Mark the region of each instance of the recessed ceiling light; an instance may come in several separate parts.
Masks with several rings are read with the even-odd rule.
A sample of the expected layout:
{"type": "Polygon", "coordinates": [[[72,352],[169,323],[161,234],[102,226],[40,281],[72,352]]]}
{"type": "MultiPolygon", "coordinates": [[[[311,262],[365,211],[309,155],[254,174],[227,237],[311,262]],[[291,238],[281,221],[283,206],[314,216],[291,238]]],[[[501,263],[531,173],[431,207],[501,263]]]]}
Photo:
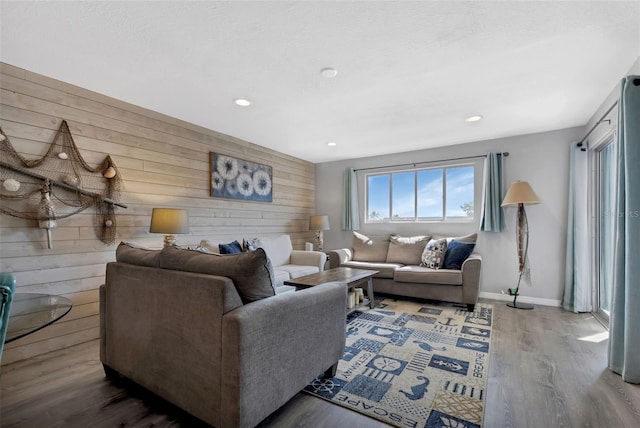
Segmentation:
{"type": "Polygon", "coordinates": [[[475,116],[471,116],[465,119],[465,121],[470,122],[475,122],[480,121],[483,117],[480,115],[473,115],[475,116]]]}
{"type": "Polygon", "coordinates": [[[333,142],[329,142],[326,144],[330,147],[334,147],[337,146],[337,143],[333,142]]]}
{"type": "Polygon", "coordinates": [[[326,78],[332,78],[336,77],[338,73],[337,70],[336,70],[332,68],[324,68],[320,71],[322,76],[326,78]]]}
{"type": "Polygon", "coordinates": [[[251,105],[251,101],[241,98],[236,98],[238,99],[234,99],[234,103],[239,106],[245,107],[251,105]]]}

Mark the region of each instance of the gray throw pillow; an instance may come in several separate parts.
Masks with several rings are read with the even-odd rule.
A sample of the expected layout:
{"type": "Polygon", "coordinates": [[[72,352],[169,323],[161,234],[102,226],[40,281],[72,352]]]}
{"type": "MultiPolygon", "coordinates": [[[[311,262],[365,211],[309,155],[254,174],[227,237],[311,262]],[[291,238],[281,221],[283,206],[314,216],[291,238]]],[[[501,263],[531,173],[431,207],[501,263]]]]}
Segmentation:
{"type": "Polygon", "coordinates": [[[116,250],[116,261],[131,264],[150,267],[159,267],[159,260],[160,250],[152,250],[141,247],[139,247],[129,243],[121,242],[116,250]]]}
{"type": "Polygon", "coordinates": [[[419,265],[421,262],[421,257],[426,245],[430,241],[430,236],[420,236],[404,237],[396,235],[391,235],[386,261],[388,263],[398,263],[408,265],[419,265]]]}
{"type": "Polygon", "coordinates": [[[439,240],[432,239],[429,241],[424,250],[422,256],[422,261],[421,266],[434,269],[438,269],[442,268],[447,247],[447,242],[446,238],[438,239],[439,240]]]}
{"type": "Polygon", "coordinates": [[[353,234],[353,261],[380,262],[386,262],[389,244],[389,235],[375,236],[371,236],[369,237],[354,231],[353,234]]]}
{"type": "Polygon", "coordinates": [[[193,250],[183,250],[172,247],[165,247],[160,254],[160,267],[167,269],[186,271],[215,275],[231,278],[243,302],[248,303],[275,295],[275,279],[272,266],[263,249],[259,248],[254,251],[227,255],[209,254],[193,250]]]}

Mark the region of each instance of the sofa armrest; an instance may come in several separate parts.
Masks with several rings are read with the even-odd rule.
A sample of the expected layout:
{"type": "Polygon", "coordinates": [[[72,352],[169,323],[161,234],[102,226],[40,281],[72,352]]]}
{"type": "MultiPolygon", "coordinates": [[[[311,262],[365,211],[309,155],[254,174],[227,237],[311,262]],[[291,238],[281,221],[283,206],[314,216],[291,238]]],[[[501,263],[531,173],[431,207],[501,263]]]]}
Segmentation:
{"type": "Polygon", "coordinates": [[[339,249],[333,250],[328,252],[330,268],[336,268],[349,261],[352,259],[352,250],[347,248],[339,249]]]}
{"type": "Polygon", "coordinates": [[[251,303],[225,314],[223,321],[222,390],[226,392],[221,406],[221,426],[254,426],[338,361],[344,352],[346,315],[346,286],[341,283],[329,283],[291,293],[286,293],[251,303]]]}
{"type": "Polygon", "coordinates": [[[482,258],[479,253],[472,253],[463,263],[461,268],[462,272],[463,299],[463,303],[468,304],[475,304],[478,298],[479,292],[480,274],[481,270],[482,258]]]}
{"type": "Polygon", "coordinates": [[[243,306],[231,278],[196,273],[154,268],[114,262],[107,265],[105,286],[101,288],[100,355],[103,364],[199,418],[219,427],[218,407],[211,404],[220,402],[226,393],[220,387],[222,352],[221,348],[223,315],[243,306]]]}
{"type": "Polygon", "coordinates": [[[295,265],[308,266],[317,266],[320,272],[324,270],[327,257],[324,252],[316,251],[312,251],[292,250],[291,252],[290,263],[295,265]]]}

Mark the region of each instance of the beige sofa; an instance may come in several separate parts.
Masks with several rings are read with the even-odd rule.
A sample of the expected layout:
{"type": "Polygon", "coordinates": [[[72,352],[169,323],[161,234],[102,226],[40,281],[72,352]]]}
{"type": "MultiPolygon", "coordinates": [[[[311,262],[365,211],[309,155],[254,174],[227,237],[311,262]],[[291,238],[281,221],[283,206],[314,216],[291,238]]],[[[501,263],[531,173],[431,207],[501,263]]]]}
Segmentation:
{"type": "MultiPolygon", "coordinates": [[[[399,237],[395,235],[388,235],[367,236],[354,232],[352,248],[337,249],[329,252],[329,260],[331,268],[342,266],[356,268],[378,270],[379,272],[373,279],[374,292],[459,303],[467,305],[468,311],[473,311],[478,299],[482,257],[474,252],[467,257],[458,269],[430,268],[421,265],[424,248],[433,237],[427,235],[414,237],[399,237]]],[[[450,246],[452,241],[474,244],[478,234],[473,234],[456,238],[434,237],[446,241],[450,246]]]]}
{"type": "MultiPolygon", "coordinates": [[[[284,285],[284,281],[312,274],[317,273],[323,270],[327,259],[326,253],[318,251],[310,251],[294,250],[289,235],[281,235],[276,237],[258,237],[236,240],[241,244],[244,242],[251,242],[256,246],[264,249],[272,264],[274,272],[276,287],[276,294],[280,294],[284,292],[294,291],[295,287],[284,285]]],[[[202,240],[199,245],[214,253],[219,253],[219,243],[206,240],[202,240]]]]}
{"type": "Polygon", "coordinates": [[[301,291],[275,295],[270,265],[263,249],[236,255],[222,256],[171,247],[153,251],[121,244],[116,251],[116,262],[108,263],[106,270],[106,283],[100,287],[100,357],[108,376],[124,376],[208,423],[218,427],[253,427],[285,403],[322,372],[333,375],[344,350],[346,290],[342,283],[329,283],[301,291]]]}

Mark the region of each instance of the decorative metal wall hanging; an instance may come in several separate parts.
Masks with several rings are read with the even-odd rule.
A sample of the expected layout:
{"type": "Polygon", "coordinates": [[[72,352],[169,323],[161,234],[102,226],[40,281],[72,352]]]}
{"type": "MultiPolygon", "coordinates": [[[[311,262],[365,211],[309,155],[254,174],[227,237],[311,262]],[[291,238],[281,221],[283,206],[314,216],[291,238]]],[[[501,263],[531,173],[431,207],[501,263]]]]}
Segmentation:
{"type": "Polygon", "coordinates": [[[210,152],[211,178],[211,196],[216,197],[238,199],[265,202],[272,202],[273,186],[272,167],[239,159],[229,156],[210,152]]]}
{"type": "Polygon", "coordinates": [[[38,159],[28,159],[17,152],[0,126],[0,152],[2,156],[0,163],[0,202],[0,212],[19,218],[37,220],[40,228],[46,229],[47,233],[48,248],[52,248],[51,229],[57,227],[57,220],[69,217],[93,206],[97,209],[94,224],[98,238],[106,244],[114,244],[116,235],[115,205],[126,209],[118,200],[122,186],[122,178],[113,160],[108,155],[101,164],[94,168],[87,164],[74,142],[66,121],[63,120],[45,155],[38,159]]]}

